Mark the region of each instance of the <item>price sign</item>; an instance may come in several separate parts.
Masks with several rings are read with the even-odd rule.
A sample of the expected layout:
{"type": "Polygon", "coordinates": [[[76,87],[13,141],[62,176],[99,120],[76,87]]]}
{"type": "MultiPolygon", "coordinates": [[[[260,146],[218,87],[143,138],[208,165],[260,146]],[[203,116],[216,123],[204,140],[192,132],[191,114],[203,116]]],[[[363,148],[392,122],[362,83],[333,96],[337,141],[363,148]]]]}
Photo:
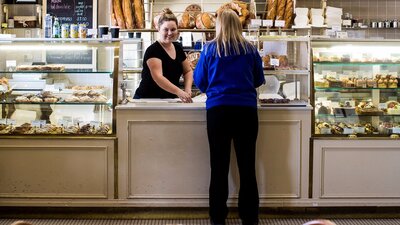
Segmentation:
{"type": "Polygon", "coordinates": [[[285,27],[285,20],[275,20],[275,27],[285,27]]]}
{"type": "Polygon", "coordinates": [[[270,59],[270,65],[279,67],[279,59],[270,59]]]}
{"type": "Polygon", "coordinates": [[[392,129],[392,133],[396,134],[400,134],[400,127],[393,127],[392,129]]]}
{"type": "Polygon", "coordinates": [[[254,26],[262,26],[262,24],[263,24],[261,19],[251,19],[251,25],[254,26]]]}
{"type": "Polygon", "coordinates": [[[42,127],[46,125],[46,120],[35,120],[31,122],[31,125],[34,127],[42,127]]]}
{"type": "Polygon", "coordinates": [[[267,27],[272,27],[273,25],[273,20],[263,20],[262,22],[262,26],[267,27]]]}

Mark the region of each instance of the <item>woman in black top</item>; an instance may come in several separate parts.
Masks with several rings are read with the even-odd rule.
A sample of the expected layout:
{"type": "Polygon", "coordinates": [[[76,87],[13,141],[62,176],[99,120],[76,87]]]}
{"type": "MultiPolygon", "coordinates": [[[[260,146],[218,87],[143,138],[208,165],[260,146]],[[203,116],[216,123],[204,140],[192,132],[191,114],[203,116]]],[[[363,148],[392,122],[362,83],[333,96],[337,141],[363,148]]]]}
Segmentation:
{"type": "Polygon", "coordinates": [[[145,53],[143,61],[142,79],[134,98],[174,98],[179,97],[183,102],[188,103],[192,102],[191,95],[191,89],[193,81],[193,72],[182,48],[175,42],[179,36],[177,19],[170,9],[166,8],[161,15],[158,22],[159,39],[154,43],[148,47],[145,53]],[[184,90],[179,88],[179,78],[183,75],[184,81],[184,90]]]}

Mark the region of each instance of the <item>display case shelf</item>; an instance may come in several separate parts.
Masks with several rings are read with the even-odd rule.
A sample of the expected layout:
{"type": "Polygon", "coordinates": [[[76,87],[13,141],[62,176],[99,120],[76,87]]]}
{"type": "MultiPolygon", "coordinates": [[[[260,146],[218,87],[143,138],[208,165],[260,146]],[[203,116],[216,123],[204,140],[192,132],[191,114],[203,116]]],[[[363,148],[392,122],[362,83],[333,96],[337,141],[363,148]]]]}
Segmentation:
{"type": "Polygon", "coordinates": [[[364,91],[379,90],[384,92],[385,91],[391,92],[396,91],[400,91],[400,87],[396,88],[369,88],[351,87],[315,87],[314,89],[315,91],[324,92],[347,92],[352,91],[356,92],[360,91],[364,91]]]}
{"type": "MultiPolygon", "coordinates": [[[[348,115],[342,116],[326,114],[319,114],[314,117],[317,119],[346,119],[346,118],[350,119],[365,118],[375,117],[379,117],[383,118],[384,117],[393,118],[395,117],[400,119],[400,114],[396,115],[397,114],[372,114],[372,113],[368,115],[356,114],[358,115],[348,115]]],[[[381,113],[383,113],[382,111],[381,113]]]]}
{"type": "Polygon", "coordinates": [[[63,71],[54,71],[56,70],[48,71],[7,71],[0,71],[0,74],[11,74],[15,73],[22,74],[34,74],[43,73],[62,74],[112,74],[113,72],[114,71],[106,70],[103,71],[99,70],[95,70],[77,69],[67,69],[63,71]]]}
{"type": "Polygon", "coordinates": [[[267,69],[265,67],[264,72],[264,74],[269,75],[304,75],[308,76],[310,72],[311,71],[305,70],[283,70],[279,69],[275,70],[267,69]]]}
{"type": "Polygon", "coordinates": [[[313,62],[314,65],[321,65],[346,66],[399,66],[400,64],[400,62],[335,62],[325,61],[322,61],[318,62],[313,62]]]}
{"type": "Polygon", "coordinates": [[[23,102],[5,101],[0,101],[1,104],[6,104],[25,105],[89,105],[108,106],[112,106],[112,104],[111,103],[103,102],[56,102],[52,103],[48,102],[23,102]]]}

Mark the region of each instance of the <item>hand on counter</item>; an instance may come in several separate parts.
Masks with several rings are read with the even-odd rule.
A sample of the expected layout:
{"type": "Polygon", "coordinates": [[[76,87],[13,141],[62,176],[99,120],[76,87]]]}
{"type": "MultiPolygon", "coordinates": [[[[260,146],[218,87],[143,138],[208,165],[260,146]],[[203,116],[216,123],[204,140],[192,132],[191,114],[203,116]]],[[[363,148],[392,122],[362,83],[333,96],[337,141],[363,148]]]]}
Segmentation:
{"type": "Polygon", "coordinates": [[[184,103],[191,103],[193,102],[191,96],[191,90],[190,93],[186,92],[182,90],[180,90],[177,94],[177,95],[181,100],[184,103]]]}

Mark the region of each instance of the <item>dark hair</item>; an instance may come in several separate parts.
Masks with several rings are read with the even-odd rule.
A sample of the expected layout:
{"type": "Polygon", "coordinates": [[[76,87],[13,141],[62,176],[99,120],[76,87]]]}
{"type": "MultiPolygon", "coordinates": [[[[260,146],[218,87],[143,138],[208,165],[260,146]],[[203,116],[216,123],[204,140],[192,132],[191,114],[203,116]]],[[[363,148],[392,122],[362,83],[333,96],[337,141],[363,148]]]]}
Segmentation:
{"type": "Polygon", "coordinates": [[[178,27],[178,21],[176,17],[173,13],[169,8],[165,8],[161,11],[160,16],[158,22],[158,27],[161,27],[162,24],[167,21],[174,21],[178,27]]]}

